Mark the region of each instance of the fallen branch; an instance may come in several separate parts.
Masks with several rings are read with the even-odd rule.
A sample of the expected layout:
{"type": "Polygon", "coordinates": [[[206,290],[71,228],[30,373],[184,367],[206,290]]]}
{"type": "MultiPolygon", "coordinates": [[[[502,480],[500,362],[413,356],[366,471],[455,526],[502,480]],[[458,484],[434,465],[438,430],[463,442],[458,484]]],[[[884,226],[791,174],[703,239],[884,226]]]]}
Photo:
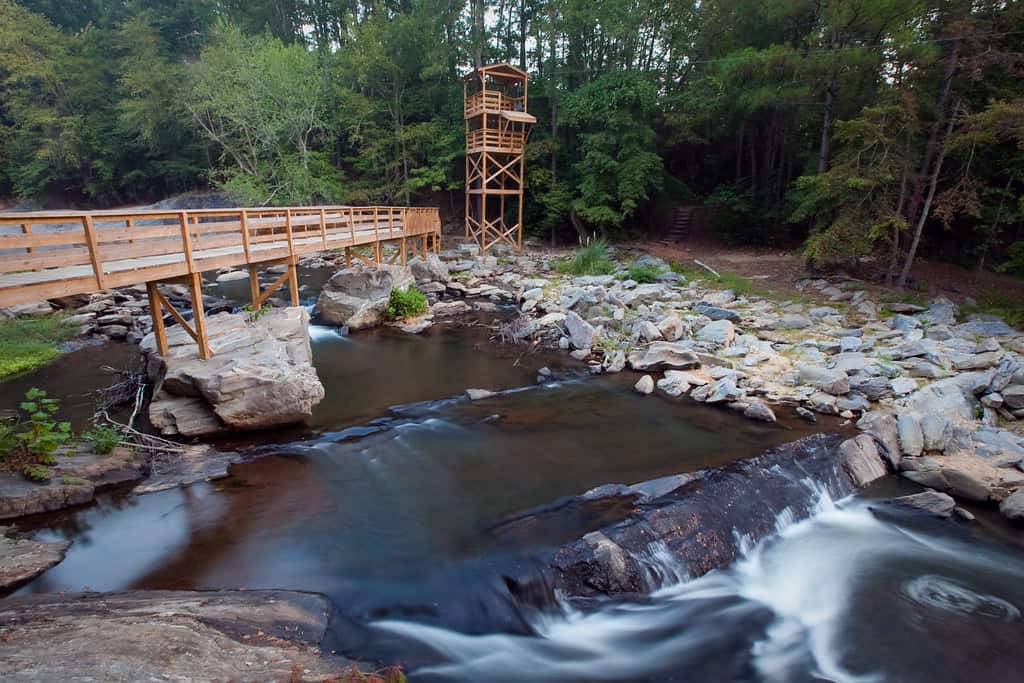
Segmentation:
{"type": "Polygon", "coordinates": [[[712,268],[701,261],[697,259],[694,259],[694,262],[699,266],[703,268],[709,272],[717,278],[721,277],[719,273],[712,268]]]}

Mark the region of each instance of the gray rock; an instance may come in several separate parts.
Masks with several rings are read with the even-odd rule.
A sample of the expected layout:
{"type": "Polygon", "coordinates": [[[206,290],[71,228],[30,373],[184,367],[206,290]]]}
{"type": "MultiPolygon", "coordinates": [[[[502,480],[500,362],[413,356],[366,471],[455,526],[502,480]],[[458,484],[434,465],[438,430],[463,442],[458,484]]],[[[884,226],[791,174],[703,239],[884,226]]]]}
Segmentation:
{"type": "Polygon", "coordinates": [[[25,538],[7,538],[0,535],[0,591],[7,592],[27,583],[64,559],[66,551],[72,544],[68,541],[43,542],[25,538]]]}
{"type": "Polygon", "coordinates": [[[752,400],[742,413],[747,418],[770,423],[775,423],[777,419],[776,415],[768,405],[762,401],[758,400],[752,400]]]}
{"type": "Polygon", "coordinates": [[[1021,488],[1005,499],[1000,504],[999,509],[1003,516],[1012,521],[1017,522],[1024,522],[1024,488],[1021,488]]]}
{"type": "Polygon", "coordinates": [[[657,325],[659,331],[664,339],[668,341],[677,341],[689,333],[689,327],[682,319],[674,315],[663,318],[657,325]]]}
{"type": "Polygon", "coordinates": [[[490,390],[479,388],[469,388],[464,391],[464,393],[469,400],[474,401],[485,399],[497,395],[497,393],[490,390]]]}
{"type": "Polygon", "coordinates": [[[828,369],[810,365],[798,364],[798,368],[800,382],[808,385],[830,394],[837,395],[847,394],[850,390],[850,384],[846,373],[840,370],[828,369]]]}
{"type": "Polygon", "coordinates": [[[872,401],[878,401],[893,396],[893,393],[890,381],[885,376],[872,376],[863,374],[859,374],[850,378],[850,384],[851,390],[861,393],[868,399],[872,401]]]}
{"type": "Polygon", "coordinates": [[[596,329],[579,315],[573,311],[569,311],[566,316],[564,321],[570,342],[575,349],[590,349],[593,345],[596,334],[596,329]]]}
{"type": "Polygon", "coordinates": [[[801,406],[797,406],[795,410],[796,414],[802,419],[813,424],[817,422],[817,418],[814,413],[810,410],[801,406]]]}
{"type": "Polygon", "coordinates": [[[953,364],[958,371],[979,370],[995,367],[999,362],[1002,356],[1002,351],[990,351],[992,352],[981,353],[960,357],[954,357],[953,364]]]}
{"type": "Polygon", "coordinates": [[[954,496],[977,502],[985,502],[989,500],[990,494],[988,487],[974,476],[957,469],[946,467],[941,471],[949,485],[948,491],[954,496]]]}
{"type": "Polygon", "coordinates": [[[944,369],[935,364],[920,358],[913,358],[907,365],[908,372],[911,377],[920,377],[930,379],[939,379],[945,377],[947,374],[944,369]]]}
{"type": "Polygon", "coordinates": [[[638,380],[634,386],[634,390],[639,393],[646,395],[650,394],[654,391],[655,385],[653,378],[649,375],[644,375],[638,380]]]}
{"type": "Polygon", "coordinates": [[[705,382],[691,382],[692,377],[691,373],[673,370],[666,370],[663,378],[657,381],[656,385],[659,390],[672,397],[678,397],[683,395],[688,392],[692,384],[702,384],[705,382]]]}
{"type": "Polygon", "coordinates": [[[236,270],[223,273],[217,276],[216,281],[218,283],[222,283],[242,280],[245,279],[249,279],[249,273],[241,270],[236,270]]]}
{"type": "Polygon", "coordinates": [[[716,344],[724,346],[729,346],[732,342],[735,336],[735,329],[731,321],[725,320],[717,320],[706,325],[699,330],[696,336],[697,340],[716,344]]]}
{"type": "Polygon", "coordinates": [[[633,341],[648,342],[659,341],[662,337],[661,331],[653,322],[645,320],[638,320],[633,327],[632,337],[633,341]]]}
{"type": "Polygon", "coordinates": [[[939,299],[932,303],[928,310],[918,315],[917,318],[923,322],[932,325],[954,325],[956,322],[956,317],[957,307],[951,302],[944,299],[939,299]]]}
{"type": "Polygon", "coordinates": [[[942,415],[926,415],[920,421],[920,426],[922,434],[923,446],[926,451],[943,451],[948,447],[952,433],[952,427],[948,418],[942,415]]]}
{"type": "Polygon", "coordinates": [[[784,314],[776,326],[780,329],[804,329],[809,327],[812,325],[812,321],[806,316],[797,314],[784,314]]]}
{"type": "Polygon", "coordinates": [[[315,593],[292,591],[245,590],[241,591],[132,591],[116,593],[73,593],[41,594],[7,599],[0,603],[0,620],[7,632],[16,634],[16,644],[8,644],[0,661],[0,679],[10,681],[238,681],[342,680],[354,674],[352,661],[329,654],[324,639],[335,610],[327,597],[315,593]]]}
{"type": "Polygon", "coordinates": [[[859,352],[847,352],[840,353],[834,357],[831,365],[836,369],[844,372],[848,374],[854,374],[863,370],[868,367],[877,363],[876,359],[859,352]]]}
{"type": "Polygon", "coordinates": [[[903,471],[902,476],[922,486],[943,491],[948,490],[949,485],[942,471],[938,469],[932,470],[917,470],[903,471]]]}
{"type": "Polygon", "coordinates": [[[898,417],[896,422],[899,441],[902,453],[911,456],[918,456],[923,452],[924,446],[924,441],[922,431],[919,422],[914,416],[907,414],[903,414],[898,417]]]}
{"type": "Polygon", "coordinates": [[[899,377],[891,380],[890,385],[893,393],[897,396],[903,396],[911,393],[918,388],[917,382],[912,379],[899,377]]]}
{"type": "Polygon", "coordinates": [[[930,490],[921,493],[904,496],[892,500],[892,502],[898,504],[922,510],[940,517],[947,518],[951,516],[956,504],[954,499],[947,494],[930,490]]]}
{"type": "Polygon", "coordinates": [[[885,410],[874,410],[863,415],[856,424],[857,428],[874,438],[883,448],[883,454],[890,463],[894,469],[899,468],[901,461],[901,451],[896,417],[891,413],[885,410]]]}
{"type": "Polygon", "coordinates": [[[157,355],[155,338],[151,333],[142,341],[141,348],[148,358],[147,367],[155,387],[150,409],[150,421],[165,435],[199,436],[227,430],[252,430],[301,422],[311,416],[313,408],[324,398],[324,389],[313,366],[308,331],[309,313],[302,306],[269,311],[252,323],[242,314],[221,313],[207,318],[207,332],[213,357],[206,361],[199,359],[197,346],[181,327],[172,327],[167,332],[169,350],[166,356],[157,355]]]}
{"type": "Polygon", "coordinates": [[[916,318],[902,314],[897,314],[889,321],[892,328],[903,332],[908,332],[915,329],[921,325],[921,321],[916,318]]]}
{"type": "Polygon", "coordinates": [[[1019,410],[1024,409],[1024,385],[1016,384],[1004,388],[1001,393],[1003,398],[1004,405],[1011,410],[1019,410]]]}
{"type": "Polygon", "coordinates": [[[426,259],[419,256],[414,257],[408,261],[408,267],[413,277],[418,284],[435,281],[439,281],[444,282],[450,279],[449,269],[441,259],[435,254],[429,254],[426,259]]]}
{"type": "Polygon", "coordinates": [[[952,331],[954,335],[963,338],[988,337],[1011,337],[1019,334],[1011,327],[1002,321],[972,321],[953,326],[952,331]]]}
{"type": "Polygon", "coordinates": [[[381,325],[384,321],[384,316],[392,289],[404,289],[414,281],[408,268],[393,266],[372,267],[358,265],[338,271],[323,287],[317,301],[316,308],[320,317],[330,324],[347,326],[351,331],[381,325]]]}
{"type": "Polygon", "coordinates": [[[741,319],[738,313],[734,311],[714,306],[702,304],[697,304],[694,309],[699,313],[709,318],[713,321],[728,321],[734,323],[739,323],[741,319]]]}
{"type": "Polygon", "coordinates": [[[862,487],[886,475],[887,471],[885,464],[879,455],[873,439],[868,434],[861,434],[841,443],[839,449],[842,465],[857,486],[862,487]]]}
{"type": "Polygon", "coordinates": [[[736,387],[733,377],[725,377],[713,383],[710,391],[705,399],[707,403],[731,402],[739,399],[743,393],[736,387]]]}
{"type": "Polygon", "coordinates": [[[817,391],[810,396],[807,400],[808,407],[815,412],[828,415],[839,415],[839,411],[837,399],[836,397],[821,391],[817,391]]]}
{"type": "Polygon", "coordinates": [[[690,348],[682,343],[659,341],[651,344],[630,354],[628,360],[630,368],[637,371],[656,371],[673,369],[678,370],[692,369],[699,367],[701,363],[696,353],[690,348]]]}

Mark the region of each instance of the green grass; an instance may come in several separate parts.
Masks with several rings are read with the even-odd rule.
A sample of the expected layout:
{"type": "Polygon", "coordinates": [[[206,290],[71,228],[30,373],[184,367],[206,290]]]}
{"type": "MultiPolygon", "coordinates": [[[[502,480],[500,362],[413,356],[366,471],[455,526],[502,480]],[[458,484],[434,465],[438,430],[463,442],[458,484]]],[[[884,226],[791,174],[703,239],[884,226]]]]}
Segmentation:
{"type": "Polygon", "coordinates": [[[559,264],[558,271],[564,273],[580,276],[585,275],[605,275],[613,273],[618,265],[610,257],[607,240],[597,239],[582,247],[576,251],[569,261],[559,264]]]}
{"type": "Polygon", "coordinates": [[[638,283],[643,284],[655,282],[658,276],[662,274],[662,269],[649,264],[642,265],[638,264],[633,264],[628,271],[628,278],[633,280],[638,283]]]}
{"type": "Polygon", "coordinates": [[[414,285],[410,285],[406,290],[396,288],[391,291],[385,315],[390,319],[396,319],[414,317],[426,311],[427,307],[427,301],[425,295],[418,290],[414,285]]]}
{"type": "Polygon", "coordinates": [[[988,293],[977,298],[977,305],[973,306],[961,305],[959,309],[962,318],[972,314],[986,314],[998,316],[1008,324],[1019,329],[1024,328],[1024,299],[1012,295],[997,293],[988,293]]]}
{"type": "Polygon", "coordinates": [[[692,266],[673,260],[670,264],[673,271],[685,277],[689,280],[702,280],[713,283],[720,289],[731,289],[738,296],[756,295],[761,296],[772,296],[771,292],[756,286],[753,280],[733,273],[721,272],[717,277],[708,271],[697,266],[692,266]]]}
{"type": "Polygon", "coordinates": [[[50,315],[51,316],[0,320],[0,381],[43,365],[60,355],[58,345],[74,336],[78,330],[62,316],[50,315]]]}

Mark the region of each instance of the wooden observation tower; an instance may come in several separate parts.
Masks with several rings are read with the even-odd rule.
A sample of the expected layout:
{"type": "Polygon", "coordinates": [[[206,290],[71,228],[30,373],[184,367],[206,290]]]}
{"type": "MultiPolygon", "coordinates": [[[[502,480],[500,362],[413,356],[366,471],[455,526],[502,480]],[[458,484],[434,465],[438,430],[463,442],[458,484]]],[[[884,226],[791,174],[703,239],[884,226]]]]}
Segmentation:
{"type": "Polygon", "coordinates": [[[466,138],[465,235],[479,245],[482,254],[496,244],[507,243],[519,251],[522,243],[523,210],[524,149],[531,125],[537,121],[527,110],[528,74],[506,62],[479,67],[464,77],[464,111],[466,138]]]}

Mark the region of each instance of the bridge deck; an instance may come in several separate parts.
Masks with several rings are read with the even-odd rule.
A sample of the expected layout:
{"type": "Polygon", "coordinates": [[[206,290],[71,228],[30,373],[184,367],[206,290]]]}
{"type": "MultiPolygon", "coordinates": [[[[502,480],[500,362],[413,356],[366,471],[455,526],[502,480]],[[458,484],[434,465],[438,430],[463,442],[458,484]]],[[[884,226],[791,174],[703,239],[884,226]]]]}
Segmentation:
{"type": "Polygon", "coordinates": [[[202,358],[210,356],[204,328],[200,273],[207,271],[244,265],[249,268],[253,308],[259,308],[274,289],[289,281],[293,306],[299,304],[295,265],[300,255],[343,248],[348,259],[352,247],[371,246],[375,263],[382,263],[382,243],[397,242],[401,246],[394,258],[405,261],[407,240],[418,240],[425,255],[431,241],[438,247],[441,227],[438,209],[414,207],[322,207],[212,209],[206,210],[0,213],[0,307],[146,282],[159,349],[166,353],[163,308],[197,340],[202,358]],[[193,307],[191,324],[173,308],[156,285],[169,280],[189,285],[193,307]],[[260,291],[256,275],[258,265],[285,263],[289,270],[266,291],[260,291]]]}

